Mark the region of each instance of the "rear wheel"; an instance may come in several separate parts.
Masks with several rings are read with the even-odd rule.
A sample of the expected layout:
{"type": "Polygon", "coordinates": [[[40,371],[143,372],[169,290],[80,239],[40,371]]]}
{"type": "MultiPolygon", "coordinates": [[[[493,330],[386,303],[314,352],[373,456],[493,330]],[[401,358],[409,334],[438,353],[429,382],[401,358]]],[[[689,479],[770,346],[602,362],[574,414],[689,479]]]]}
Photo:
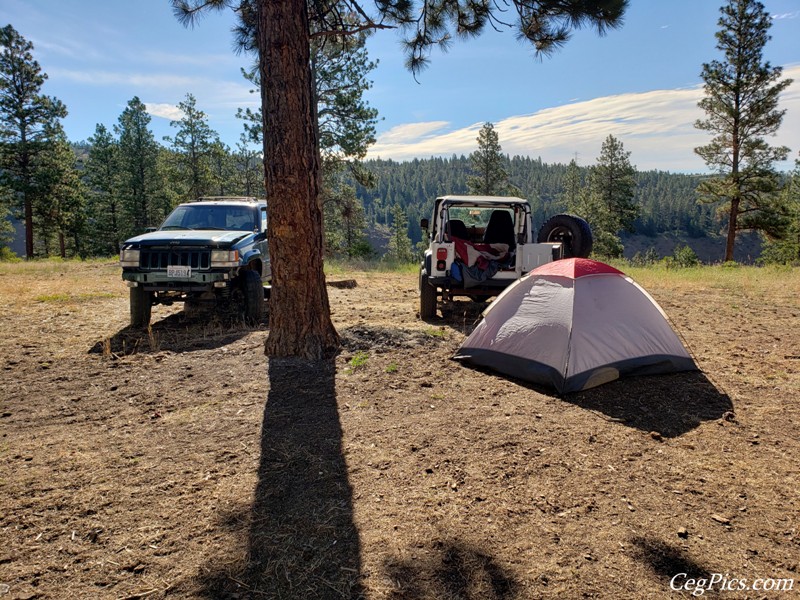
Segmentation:
{"type": "Polygon", "coordinates": [[[429,284],[427,274],[423,271],[421,271],[419,284],[420,292],[420,319],[429,319],[436,316],[437,302],[437,292],[436,288],[429,284]]]}
{"type": "Polygon", "coordinates": [[[152,293],[144,290],[141,286],[130,288],[130,322],[132,327],[137,328],[145,328],[150,324],[152,303],[152,293]]]}
{"type": "Polygon", "coordinates": [[[590,255],[593,245],[593,239],[590,226],[584,219],[573,215],[562,214],[551,217],[540,229],[537,240],[540,243],[562,243],[565,259],[574,257],[585,258],[590,255]]]}

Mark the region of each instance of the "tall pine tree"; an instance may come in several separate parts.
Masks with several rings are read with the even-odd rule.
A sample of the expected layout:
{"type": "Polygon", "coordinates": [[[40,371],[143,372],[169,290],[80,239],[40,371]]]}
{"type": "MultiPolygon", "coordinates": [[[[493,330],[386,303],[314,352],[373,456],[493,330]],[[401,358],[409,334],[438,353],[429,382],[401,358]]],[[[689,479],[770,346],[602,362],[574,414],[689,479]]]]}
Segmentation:
{"type": "Polygon", "coordinates": [[[564,190],[561,196],[563,206],[569,211],[580,215],[583,192],[580,169],[577,163],[576,159],[572,159],[569,164],[565,173],[563,186],[564,190]]]}
{"type": "Polygon", "coordinates": [[[155,207],[159,185],[157,162],[159,151],[159,146],[149,128],[150,118],[145,106],[137,96],[128,102],[115,127],[115,131],[119,137],[119,193],[127,219],[125,235],[142,233],[149,226],[157,225],[161,216],[155,207]]]}
{"type": "Polygon", "coordinates": [[[368,8],[357,0],[326,3],[286,0],[277,3],[267,0],[172,0],[177,16],[188,24],[204,9],[236,8],[243,17],[243,38],[247,43],[257,40],[264,121],[264,151],[267,200],[270,207],[269,234],[273,271],[270,332],[265,348],[271,356],[291,356],[318,359],[336,350],[339,341],[331,319],[322,261],[323,229],[320,202],[321,185],[319,149],[310,49],[313,34],[317,38],[353,35],[368,30],[398,26],[409,34],[406,42],[407,66],[416,74],[423,68],[432,46],[446,46],[454,32],[463,37],[479,35],[488,23],[497,27],[507,22],[506,15],[515,14],[514,22],[506,25],[534,46],[539,54],[548,54],[566,43],[572,30],[588,24],[602,33],[621,24],[628,0],[583,0],[579,2],[543,0],[532,3],[514,0],[511,14],[503,5],[465,0],[422,0],[399,2],[379,2],[368,8]]]}
{"type": "Polygon", "coordinates": [[[597,164],[591,168],[589,178],[589,192],[585,205],[579,213],[586,218],[591,225],[594,235],[594,250],[597,254],[615,257],[622,256],[623,247],[618,234],[622,231],[633,232],[635,220],[639,213],[639,208],[635,201],[636,184],[635,179],[636,171],[629,161],[630,152],[625,151],[622,142],[610,134],[603,143],[597,164]]]}
{"type": "Polygon", "coordinates": [[[724,260],[733,261],[736,236],[739,230],[753,229],[774,233],[784,225],[775,201],[780,181],[773,164],[788,157],[789,148],[769,146],[766,138],[775,134],[780,127],[785,111],[778,109],[779,96],[792,82],[788,79],[780,80],[782,69],[764,61],[763,50],[770,37],[771,20],[763,5],[755,0],[731,0],[722,7],[716,48],[723,53],[724,59],[704,64],[701,75],[704,82],[705,97],[699,103],[707,118],[696,121],[695,127],[713,134],[710,143],[694,150],[717,175],[702,182],[698,189],[702,201],[721,203],[721,209],[728,214],[728,230],[724,260]]]}
{"type": "Polygon", "coordinates": [[[508,179],[508,172],[505,167],[506,159],[500,146],[500,138],[497,134],[492,123],[485,123],[478,133],[478,149],[470,155],[469,159],[473,174],[466,178],[470,194],[476,194],[480,196],[495,196],[516,195],[521,193],[518,188],[510,183],[508,179]]]}
{"type": "Polygon", "coordinates": [[[120,233],[122,229],[121,204],[117,191],[118,179],[119,146],[110,131],[103,124],[97,124],[94,135],[88,139],[91,145],[85,171],[85,179],[88,189],[88,212],[93,224],[92,242],[94,251],[104,255],[118,252],[122,238],[120,233]]]}
{"type": "Polygon", "coordinates": [[[55,237],[58,247],[58,254],[63,258],[67,258],[67,246],[71,245],[73,254],[84,254],[82,235],[85,223],[85,192],[76,167],[76,156],[66,137],[60,129],[53,133],[53,141],[47,144],[44,151],[38,154],[36,161],[34,220],[39,227],[41,240],[47,256],[51,251],[51,240],[55,237]]]}
{"type": "Polygon", "coordinates": [[[393,219],[391,230],[391,236],[388,243],[386,257],[397,262],[407,263],[413,261],[413,253],[411,241],[407,233],[408,225],[408,221],[406,213],[400,205],[395,205],[392,211],[393,219]]]}
{"type": "Polygon", "coordinates": [[[0,184],[13,192],[13,206],[21,210],[25,225],[25,235],[26,257],[31,258],[34,254],[34,207],[36,179],[36,165],[40,158],[56,140],[55,136],[60,129],[58,121],[67,115],[66,108],[58,99],[41,94],[41,88],[47,78],[32,55],[33,45],[22,37],[10,24],[0,29],[0,121],[0,184]]]}
{"type": "Polygon", "coordinates": [[[215,145],[218,141],[218,134],[210,128],[206,114],[197,108],[195,97],[189,93],[183,101],[179,103],[178,107],[182,114],[181,118],[169,123],[178,130],[174,137],[164,137],[165,141],[169,143],[175,157],[177,173],[185,186],[186,200],[192,200],[214,193],[220,188],[215,184],[219,182],[212,169],[212,157],[215,152],[215,145]]]}
{"type": "Polygon", "coordinates": [[[504,166],[505,158],[502,153],[498,135],[492,123],[486,122],[482,127],[477,138],[478,149],[470,155],[470,163],[473,174],[467,178],[467,185],[471,194],[480,195],[506,195],[513,189],[509,182],[508,173],[504,166]]]}
{"type": "Polygon", "coordinates": [[[766,235],[767,241],[761,257],[762,262],[796,265],[800,265],[800,157],[795,161],[795,167],[779,196],[776,208],[784,216],[785,226],[776,234],[766,235]]]}

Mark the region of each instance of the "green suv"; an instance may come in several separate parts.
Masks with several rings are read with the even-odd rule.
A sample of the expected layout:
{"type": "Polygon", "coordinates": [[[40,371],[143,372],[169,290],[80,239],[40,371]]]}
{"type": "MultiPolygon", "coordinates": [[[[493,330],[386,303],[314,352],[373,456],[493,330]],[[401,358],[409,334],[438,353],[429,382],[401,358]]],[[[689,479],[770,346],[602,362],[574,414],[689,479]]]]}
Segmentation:
{"type": "Polygon", "coordinates": [[[267,209],[265,201],[247,197],[206,197],[177,206],[158,229],[126,240],[121,246],[120,259],[123,277],[130,289],[130,319],[132,327],[146,327],[150,324],[152,306],[156,304],[170,305],[176,302],[184,302],[187,308],[210,304],[235,313],[250,322],[258,322],[263,317],[271,273],[266,233],[267,209]]]}

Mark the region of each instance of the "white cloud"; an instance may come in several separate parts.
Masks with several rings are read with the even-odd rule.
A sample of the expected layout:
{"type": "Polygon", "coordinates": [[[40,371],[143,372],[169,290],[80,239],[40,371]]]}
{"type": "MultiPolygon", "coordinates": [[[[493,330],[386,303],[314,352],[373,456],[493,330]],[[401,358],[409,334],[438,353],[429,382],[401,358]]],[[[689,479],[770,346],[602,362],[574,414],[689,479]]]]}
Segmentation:
{"type": "MultiPolygon", "coordinates": [[[[579,164],[586,165],[594,163],[603,141],[609,134],[617,137],[631,153],[631,162],[641,170],[702,171],[706,169],[701,159],[694,154],[694,148],[710,141],[708,134],[694,128],[695,121],[704,115],[697,105],[703,94],[702,86],[688,88],[616,95],[545,109],[532,114],[507,117],[495,123],[503,151],[511,155],[538,156],[548,163],[567,163],[577,155],[579,164]]],[[[447,131],[448,123],[443,120],[397,126],[378,136],[376,144],[370,149],[369,156],[405,160],[417,157],[444,156],[472,153],[477,146],[476,138],[482,123],[447,131]]],[[[796,80],[783,96],[781,106],[788,109],[780,134],[770,143],[788,145],[796,153],[800,144],[800,64],[785,67],[784,76],[796,80]]]]}
{"type": "Polygon", "coordinates": [[[413,140],[414,141],[430,137],[430,135],[447,127],[450,123],[446,121],[434,121],[430,122],[423,122],[399,125],[392,128],[381,135],[382,142],[388,146],[397,145],[401,146],[413,140]]]}
{"type": "Polygon", "coordinates": [[[251,93],[252,86],[243,79],[239,81],[224,81],[202,76],[183,76],[166,73],[155,73],[117,72],[105,70],[73,70],[54,68],[49,71],[51,81],[56,79],[77,83],[83,86],[110,87],[131,90],[131,95],[147,96],[173,102],[184,99],[187,93],[193,93],[204,111],[210,114],[216,111],[225,114],[231,112],[240,107],[253,107],[260,106],[260,97],[256,94],[251,93]]]}
{"type": "Polygon", "coordinates": [[[175,121],[181,119],[183,116],[183,112],[176,105],[161,103],[145,103],[147,113],[154,116],[175,121]]]}
{"type": "Polygon", "coordinates": [[[129,73],[118,71],[94,70],[77,70],[57,68],[50,68],[48,72],[51,81],[57,78],[82,84],[98,86],[98,87],[116,85],[132,88],[169,88],[190,89],[194,86],[199,86],[209,83],[203,78],[180,76],[165,73],[161,74],[154,74],[129,73]]]}

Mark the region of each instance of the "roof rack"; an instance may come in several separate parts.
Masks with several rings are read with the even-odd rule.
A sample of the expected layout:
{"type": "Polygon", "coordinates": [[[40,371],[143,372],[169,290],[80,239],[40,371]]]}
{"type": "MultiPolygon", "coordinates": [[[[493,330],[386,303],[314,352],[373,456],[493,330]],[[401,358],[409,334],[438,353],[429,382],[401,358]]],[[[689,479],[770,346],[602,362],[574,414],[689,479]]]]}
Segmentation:
{"type": "Polygon", "coordinates": [[[254,197],[240,196],[204,196],[188,202],[202,202],[225,201],[257,202],[260,200],[254,197]]]}

